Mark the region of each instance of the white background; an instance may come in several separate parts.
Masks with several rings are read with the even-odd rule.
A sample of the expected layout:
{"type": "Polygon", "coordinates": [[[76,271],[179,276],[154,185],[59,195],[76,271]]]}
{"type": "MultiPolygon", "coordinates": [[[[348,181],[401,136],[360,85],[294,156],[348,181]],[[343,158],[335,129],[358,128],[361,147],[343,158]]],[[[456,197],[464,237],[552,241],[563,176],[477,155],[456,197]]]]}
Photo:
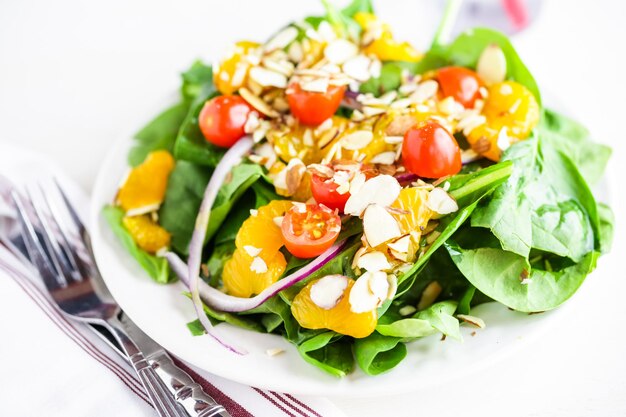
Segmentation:
{"type": "MultiPolygon", "coordinates": [[[[135,132],[152,114],[146,114],[178,87],[178,74],[196,58],[208,60],[220,55],[235,39],[264,39],[285,22],[312,12],[322,12],[318,1],[201,0],[167,1],[131,0],[88,1],[78,0],[37,1],[33,0],[0,0],[0,139],[44,153],[64,167],[86,190],[90,189],[103,156],[118,137],[135,132]]],[[[569,315],[552,332],[521,353],[478,374],[450,384],[392,398],[342,399],[333,400],[350,416],[417,415],[457,416],[461,415],[554,416],[614,416],[626,414],[626,314],[623,307],[626,299],[626,278],[621,258],[626,252],[624,233],[624,175],[626,171],[625,103],[626,91],[624,54],[626,1],[567,1],[547,0],[535,25],[515,38],[517,48],[541,86],[588,126],[596,139],[615,148],[608,174],[612,189],[612,204],[618,219],[618,230],[612,254],[601,259],[599,268],[566,307],[569,315]]],[[[397,35],[425,48],[438,18],[439,1],[375,1],[378,11],[394,28],[397,35]]]]}

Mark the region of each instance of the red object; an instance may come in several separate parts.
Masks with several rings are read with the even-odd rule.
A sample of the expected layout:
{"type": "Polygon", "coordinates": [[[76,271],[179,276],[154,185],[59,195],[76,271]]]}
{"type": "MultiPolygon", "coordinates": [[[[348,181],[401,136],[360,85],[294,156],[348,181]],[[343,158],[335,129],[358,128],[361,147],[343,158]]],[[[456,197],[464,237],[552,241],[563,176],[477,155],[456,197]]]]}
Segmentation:
{"type": "Polygon", "coordinates": [[[311,188],[312,194],[316,202],[322,204],[331,209],[336,209],[342,214],[346,203],[350,196],[349,191],[343,194],[337,193],[338,184],[329,179],[321,177],[315,174],[312,174],[311,179],[311,188]]]}
{"type": "Polygon", "coordinates": [[[225,95],[213,98],[205,103],[199,115],[198,122],[201,131],[207,141],[218,146],[226,148],[230,147],[242,137],[245,135],[244,126],[250,113],[253,109],[242,97],[225,95]]]}
{"type": "Polygon", "coordinates": [[[526,27],[529,23],[529,18],[527,5],[525,0],[502,0],[502,5],[513,26],[515,30],[520,30],[526,27]]]}
{"type": "Polygon", "coordinates": [[[334,115],[338,108],[342,100],[346,90],[346,86],[338,86],[330,85],[325,93],[310,92],[302,89],[298,83],[292,83],[287,90],[287,100],[292,114],[302,123],[308,125],[318,125],[334,115]]]}
{"type": "Polygon", "coordinates": [[[290,253],[295,256],[301,258],[310,258],[317,257],[333,245],[339,234],[341,227],[341,222],[340,218],[336,212],[323,205],[315,204],[296,205],[285,214],[281,225],[281,229],[285,246],[290,253]]]}
{"type": "Polygon", "coordinates": [[[402,152],[404,165],[408,170],[421,177],[428,178],[438,178],[458,173],[462,169],[461,152],[457,142],[453,136],[443,127],[439,124],[433,121],[427,121],[420,123],[406,132],[403,143],[402,152]]]}
{"type": "Polygon", "coordinates": [[[442,92],[445,97],[452,96],[457,101],[467,108],[472,108],[476,99],[480,96],[479,89],[482,83],[476,72],[462,67],[456,67],[452,66],[442,68],[437,71],[437,76],[442,92]]]}

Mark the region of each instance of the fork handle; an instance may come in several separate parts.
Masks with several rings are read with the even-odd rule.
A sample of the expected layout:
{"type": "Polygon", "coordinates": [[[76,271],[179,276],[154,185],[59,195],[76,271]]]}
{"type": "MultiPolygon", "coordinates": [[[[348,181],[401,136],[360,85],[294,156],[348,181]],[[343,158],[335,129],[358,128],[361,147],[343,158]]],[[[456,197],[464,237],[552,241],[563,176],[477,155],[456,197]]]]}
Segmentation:
{"type": "Polygon", "coordinates": [[[231,417],[224,407],[216,402],[211,396],[206,393],[200,385],[193,380],[189,374],[179,367],[175,365],[170,356],[162,351],[149,356],[148,360],[155,370],[158,375],[178,401],[185,409],[189,415],[199,417],[231,417]]]}
{"type": "Polygon", "coordinates": [[[145,358],[143,354],[134,342],[122,328],[121,323],[116,319],[111,319],[106,322],[106,326],[117,340],[129,359],[131,364],[137,373],[143,386],[159,416],[164,417],[188,417],[188,415],[179,405],[174,397],[160,380],[155,370],[152,366],[145,358]]]}

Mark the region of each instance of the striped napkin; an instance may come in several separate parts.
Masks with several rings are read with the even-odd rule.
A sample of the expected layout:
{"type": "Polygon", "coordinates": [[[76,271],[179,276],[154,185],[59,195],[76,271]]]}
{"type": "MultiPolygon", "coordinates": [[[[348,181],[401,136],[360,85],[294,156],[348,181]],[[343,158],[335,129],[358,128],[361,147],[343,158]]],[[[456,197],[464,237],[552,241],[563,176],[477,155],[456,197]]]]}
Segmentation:
{"type": "MultiPolygon", "coordinates": [[[[0,385],[4,400],[0,402],[0,415],[16,417],[38,414],[67,417],[154,416],[154,412],[144,391],[132,368],[112,349],[91,332],[88,326],[72,321],[61,314],[31,269],[27,268],[10,252],[0,245],[0,318],[0,332],[2,339],[0,346],[0,385]]],[[[345,415],[328,400],[321,398],[304,398],[242,385],[199,370],[175,358],[178,365],[189,373],[207,392],[227,409],[233,417],[266,416],[315,417],[332,417],[345,415]]],[[[43,158],[2,143],[0,147],[0,174],[15,182],[24,180],[33,175],[33,167],[37,167],[38,175],[53,173],[83,212],[87,207],[87,200],[75,184],[43,158]]],[[[8,214],[6,204],[0,197],[0,218],[8,214]]]]}

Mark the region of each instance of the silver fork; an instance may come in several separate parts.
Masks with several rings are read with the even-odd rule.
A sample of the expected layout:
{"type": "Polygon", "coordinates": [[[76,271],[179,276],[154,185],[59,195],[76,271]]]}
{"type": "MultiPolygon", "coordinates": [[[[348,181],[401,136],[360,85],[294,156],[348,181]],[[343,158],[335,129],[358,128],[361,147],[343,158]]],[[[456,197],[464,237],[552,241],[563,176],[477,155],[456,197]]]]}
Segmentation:
{"type": "MultiPolygon", "coordinates": [[[[51,206],[48,196],[42,191],[42,204],[33,204],[32,196],[27,200],[14,190],[11,195],[15,203],[25,244],[31,261],[38,271],[51,296],[65,314],[76,320],[105,327],[112,334],[124,351],[138,375],[151,401],[159,415],[165,417],[183,417],[188,415],[179,406],[174,397],[162,384],[155,370],[148,362],[139,348],[124,330],[119,318],[121,309],[114,301],[102,298],[99,294],[93,278],[94,271],[88,262],[83,259],[84,254],[67,233],[68,227],[60,227],[64,222],[51,206]],[[28,215],[27,204],[35,209],[28,215]],[[42,230],[41,236],[35,230],[42,230]],[[30,216],[34,216],[35,224],[30,216]]],[[[68,201],[64,201],[72,222],[80,235],[81,241],[89,246],[89,237],[85,228],[68,201]]]]}

